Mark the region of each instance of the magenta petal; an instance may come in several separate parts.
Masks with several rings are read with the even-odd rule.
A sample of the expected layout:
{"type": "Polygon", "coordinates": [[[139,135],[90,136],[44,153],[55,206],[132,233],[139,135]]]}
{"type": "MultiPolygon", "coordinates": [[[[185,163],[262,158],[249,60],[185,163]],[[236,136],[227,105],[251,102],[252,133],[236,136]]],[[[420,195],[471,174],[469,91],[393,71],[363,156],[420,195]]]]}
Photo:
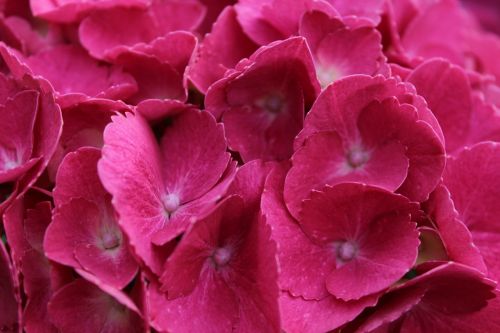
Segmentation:
{"type": "Polygon", "coordinates": [[[76,21],[88,13],[95,10],[118,7],[134,7],[143,8],[150,3],[151,0],[109,0],[99,1],[77,0],[63,1],[41,0],[31,0],[30,3],[33,15],[51,21],[66,23],[76,21]]]}
{"type": "Polygon", "coordinates": [[[148,42],[156,37],[154,27],[150,23],[151,15],[148,11],[133,9],[124,9],[119,8],[111,10],[96,12],[84,19],[79,26],[79,37],[83,47],[85,47],[94,58],[101,59],[105,57],[106,52],[118,46],[130,46],[142,42],[148,42]],[[136,22],[133,26],[129,22],[136,22]],[[115,32],[120,31],[120,33],[115,32]]]}
{"type": "Polygon", "coordinates": [[[93,243],[93,231],[98,229],[99,221],[99,211],[97,205],[83,199],[75,198],[67,203],[58,207],[58,211],[54,214],[53,221],[47,229],[44,241],[44,249],[47,257],[59,263],[75,267],[80,267],[75,259],[73,253],[74,247],[81,243],[93,243]]]}
{"type": "Polygon", "coordinates": [[[101,65],[87,54],[84,49],[74,46],[69,46],[58,46],[44,51],[30,57],[26,60],[28,66],[35,74],[40,75],[47,79],[58,93],[62,95],[71,94],[84,94],[88,96],[115,99],[123,99],[133,94],[137,89],[136,82],[130,75],[115,67],[101,65]]]}
{"type": "Polygon", "coordinates": [[[0,106],[0,112],[1,116],[9,126],[5,126],[0,135],[0,178],[2,183],[8,181],[13,181],[28,170],[36,161],[32,160],[25,166],[33,154],[35,124],[38,108],[38,101],[39,95],[38,91],[29,90],[20,92],[11,98],[7,98],[5,105],[0,106]]]}
{"type": "Polygon", "coordinates": [[[474,269],[454,263],[447,263],[429,271],[397,287],[382,298],[373,313],[363,320],[361,326],[354,332],[385,332],[386,330],[377,331],[376,328],[389,328],[389,323],[393,323],[394,326],[403,328],[405,332],[425,333],[430,329],[436,332],[484,332],[496,330],[482,330],[481,325],[486,328],[498,327],[498,320],[482,323],[471,321],[476,315],[481,316],[479,310],[486,306],[488,300],[495,296],[493,281],[487,279],[474,269]]]}
{"type": "Polygon", "coordinates": [[[192,297],[181,297],[171,301],[167,301],[166,295],[161,292],[158,286],[154,285],[149,289],[149,303],[151,308],[150,313],[151,325],[159,331],[168,331],[175,330],[188,332],[193,331],[199,332],[216,333],[222,331],[231,331],[238,317],[238,302],[234,294],[228,287],[221,277],[207,269],[203,271],[200,277],[200,281],[190,295],[192,297]]]}
{"type": "Polygon", "coordinates": [[[23,313],[24,325],[26,332],[54,332],[56,329],[50,321],[47,310],[47,305],[53,292],[53,288],[50,273],[51,267],[48,260],[42,253],[32,250],[25,253],[22,258],[22,262],[23,280],[25,291],[27,295],[27,302],[23,313]]]}
{"type": "MultiPolygon", "coordinates": [[[[59,107],[54,100],[53,94],[48,83],[42,79],[34,78],[25,71],[25,67],[15,55],[13,50],[8,49],[4,44],[0,44],[0,52],[7,68],[15,78],[11,80],[13,91],[7,89],[2,91],[2,101],[20,91],[26,90],[31,91],[36,90],[38,94],[37,102],[38,108],[32,133],[33,137],[32,148],[32,158],[41,158],[40,162],[36,164],[21,177],[14,186],[13,191],[8,190],[8,194],[7,199],[0,204],[0,211],[3,211],[7,206],[16,196],[24,193],[38,178],[49,162],[56,149],[61,132],[62,122],[61,112],[59,107]]],[[[29,127],[30,122],[24,123],[29,127]]]]}
{"type": "Polygon", "coordinates": [[[216,201],[220,199],[225,192],[234,175],[231,171],[231,165],[228,164],[230,157],[226,150],[225,140],[222,126],[216,123],[212,116],[206,112],[195,110],[188,110],[171,119],[171,123],[165,130],[161,141],[163,176],[165,187],[165,193],[162,198],[165,208],[169,215],[169,224],[154,235],[152,242],[158,245],[162,245],[176,237],[185,230],[190,223],[190,219],[197,215],[205,213],[207,209],[213,207],[216,201]]]}
{"type": "Polygon", "coordinates": [[[496,175],[500,162],[500,144],[491,142],[485,142],[465,149],[455,157],[447,159],[447,166],[443,177],[444,183],[449,190],[456,208],[459,213],[462,220],[471,231],[476,230],[500,230],[500,226],[497,226],[494,222],[496,218],[500,213],[500,207],[497,203],[500,187],[496,186],[498,179],[496,175]]]}
{"type": "Polygon", "coordinates": [[[83,279],[79,279],[68,284],[57,291],[53,296],[49,304],[49,314],[56,327],[65,332],[104,332],[108,333],[121,332],[143,332],[144,329],[141,317],[139,315],[136,308],[125,305],[114,297],[106,293],[91,283],[83,279]],[[74,314],[77,313],[86,320],[75,321],[74,314]],[[78,302],[74,301],[78,298],[78,302]]]}
{"type": "Polygon", "coordinates": [[[352,320],[361,313],[363,309],[376,304],[377,297],[373,296],[365,297],[358,301],[344,302],[331,296],[317,301],[305,300],[300,297],[292,297],[288,292],[281,292],[280,303],[283,329],[290,333],[311,332],[326,332],[334,330],[346,323],[352,320]]]}
{"type": "Polygon", "coordinates": [[[180,30],[192,31],[200,24],[204,14],[204,6],[197,1],[193,0],[182,1],[174,0],[154,0],[147,10],[118,8],[101,11],[96,11],[82,21],[79,28],[79,35],[82,45],[96,58],[101,59],[106,57],[106,53],[119,46],[131,46],[141,43],[148,43],[157,37],[163,36],[169,32],[180,30]],[[129,24],[134,21],[133,25],[129,24]]]}
{"type": "Polygon", "coordinates": [[[43,242],[45,233],[47,228],[51,221],[52,215],[52,207],[51,202],[43,201],[36,204],[33,209],[28,209],[26,212],[26,217],[24,221],[24,231],[26,240],[33,249],[43,254],[43,242]]]}
{"type": "Polygon", "coordinates": [[[482,141],[491,141],[500,142],[500,115],[498,112],[498,107],[481,97],[473,95],[472,104],[473,109],[468,140],[469,145],[478,143],[482,141]]]}
{"type": "Polygon", "coordinates": [[[201,93],[206,93],[211,84],[223,77],[226,70],[232,68],[242,59],[249,56],[255,51],[257,47],[244,33],[236,18],[236,13],[233,7],[226,7],[212,27],[211,33],[206,35],[198,50],[193,64],[190,66],[188,74],[189,78],[201,93]],[[217,52],[222,49],[226,51],[223,52],[217,52]]]}
{"type": "Polygon", "coordinates": [[[180,205],[198,198],[212,188],[221,178],[228,165],[230,156],[226,151],[226,144],[222,125],[216,123],[214,118],[208,112],[187,110],[172,120],[172,124],[166,129],[161,140],[161,145],[163,173],[163,177],[168,195],[175,195],[180,205]]]}
{"type": "Polygon", "coordinates": [[[342,77],[353,74],[363,74],[374,75],[381,71],[383,66],[387,72],[385,61],[385,57],[382,52],[381,37],[378,31],[374,28],[369,27],[351,28],[337,18],[331,18],[326,13],[318,11],[306,12],[302,19],[299,33],[306,38],[311,48],[311,51],[315,60],[316,71],[320,82],[323,88],[334,81],[342,77]]]}
{"type": "Polygon", "coordinates": [[[458,1],[441,1],[432,3],[420,10],[420,13],[408,24],[402,37],[402,44],[407,54],[413,57],[422,57],[428,59],[434,57],[439,57],[446,58],[453,63],[460,65],[465,65],[465,57],[462,53],[465,41],[464,32],[468,30],[474,30],[478,27],[472,16],[468,14],[458,1]],[[450,26],[456,26],[458,29],[449,29],[450,26]]]}
{"type": "Polygon", "coordinates": [[[107,200],[109,200],[109,196],[103,187],[97,175],[97,163],[101,156],[100,150],[94,148],[86,147],[78,150],[78,151],[67,154],[57,171],[56,186],[53,191],[54,201],[57,207],[77,197],[85,199],[90,202],[103,203],[107,200]]]}
{"type": "Polygon", "coordinates": [[[437,134],[429,123],[420,118],[418,108],[405,104],[399,104],[396,98],[390,98],[379,104],[375,102],[362,111],[358,119],[358,127],[363,137],[363,141],[367,143],[368,147],[375,145],[375,142],[394,141],[398,142],[405,147],[405,154],[409,161],[408,175],[397,191],[415,201],[424,201],[438,184],[445,165],[445,153],[443,145],[437,134]]]}
{"type": "MultiPolygon", "coordinates": [[[[414,90],[410,85],[398,82],[395,78],[387,79],[380,75],[373,77],[365,75],[355,75],[336,81],[332,86],[322,92],[316,101],[311,111],[307,115],[303,130],[299,134],[294,144],[295,149],[298,149],[309,135],[315,132],[326,130],[334,130],[339,127],[342,122],[350,122],[355,121],[357,115],[371,103],[375,101],[380,102],[391,97],[396,97],[400,102],[400,104],[407,103],[414,105],[417,109],[418,118],[428,123],[432,128],[441,141],[443,141],[441,130],[437,121],[432,114],[426,107],[424,100],[416,95],[414,90]],[[345,116],[339,119],[339,115],[345,116]]],[[[353,128],[348,127],[348,133],[352,135],[353,128]]]]}
{"type": "Polygon", "coordinates": [[[243,0],[238,3],[235,8],[238,15],[238,19],[246,34],[253,40],[260,45],[264,45],[276,40],[287,38],[297,30],[300,17],[304,10],[306,1],[301,0],[290,3],[288,9],[280,12],[284,15],[276,15],[273,11],[273,4],[286,2],[279,0],[276,1],[272,0],[261,1],[251,0],[243,0]],[[272,17],[266,17],[266,9],[268,11],[267,15],[272,17]]]}
{"type": "MultiPolygon", "coordinates": [[[[5,150],[10,149],[14,150],[22,161],[26,161],[33,152],[33,135],[38,108],[39,98],[39,93],[34,90],[25,90],[6,100],[0,111],[2,114],[2,118],[8,126],[5,127],[0,136],[0,143],[5,150]]],[[[8,152],[2,151],[4,156],[8,152]]]]}
{"type": "Polygon", "coordinates": [[[178,30],[155,39],[148,44],[138,44],[132,47],[118,47],[108,53],[107,56],[114,63],[123,67],[125,71],[131,74],[137,82],[138,90],[134,95],[129,98],[129,102],[136,104],[144,100],[155,99],[172,99],[185,100],[187,93],[187,84],[184,78],[184,73],[196,46],[196,38],[192,34],[178,30]]]}
{"type": "Polygon", "coordinates": [[[500,277],[500,263],[498,259],[498,246],[494,245],[500,240],[500,226],[495,222],[500,213],[497,199],[500,195],[498,183],[498,170],[500,163],[500,145],[492,142],[484,142],[463,150],[454,158],[449,158],[443,178],[443,182],[449,190],[460,220],[467,226],[471,233],[473,242],[479,249],[484,259],[490,275],[495,278],[500,277]]]}
{"type": "MultiPolygon", "coordinates": [[[[23,164],[18,166],[12,167],[10,167],[6,170],[4,170],[0,171],[0,183],[4,183],[13,182],[15,181],[23,175],[25,174],[35,165],[42,159],[38,158],[34,158],[27,161],[23,164]]],[[[7,163],[4,164],[4,167],[10,163],[10,160],[7,160],[7,163]]]]}
{"type": "Polygon", "coordinates": [[[4,224],[14,264],[17,269],[22,272],[24,292],[26,296],[26,302],[23,314],[23,321],[24,329],[28,332],[54,332],[55,328],[48,319],[47,304],[52,294],[52,290],[58,287],[58,283],[51,275],[51,265],[43,252],[42,246],[45,230],[51,219],[51,212],[52,208],[50,202],[35,202],[33,207],[28,209],[34,197],[29,193],[25,196],[20,198],[7,210],[4,216],[4,224]]]}
{"type": "Polygon", "coordinates": [[[153,134],[145,120],[139,115],[129,114],[125,116],[115,116],[112,123],[107,126],[104,135],[105,145],[102,151],[102,157],[98,164],[99,176],[104,186],[113,196],[113,205],[120,216],[119,224],[127,236],[134,251],[154,272],[160,272],[163,262],[156,254],[150,241],[153,234],[162,227],[167,220],[161,198],[163,187],[160,168],[160,151],[153,134]]]}
{"type": "Polygon", "coordinates": [[[470,129],[470,121],[472,109],[471,92],[465,71],[460,68],[440,59],[428,61],[416,68],[408,78],[408,81],[415,85],[419,94],[423,96],[442,127],[446,142],[447,151],[452,152],[464,145],[470,129]]]}
{"type": "Polygon", "coordinates": [[[95,244],[78,244],[74,250],[74,256],[83,269],[94,274],[99,277],[102,281],[118,288],[123,288],[133,279],[137,272],[138,267],[126,244],[122,244],[115,248],[107,250],[95,244]]]}
{"type": "Polygon", "coordinates": [[[375,27],[380,20],[380,16],[384,8],[385,1],[381,0],[331,0],[329,1],[336,10],[343,16],[354,16],[368,19],[375,27]]]}
{"type": "Polygon", "coordinates": [[[236,194],[240,196],[244,201],[246,206],[260,205],[261,201],[261,198],[265,183],[267,177],[274,164],[264,162],[260,160],[254,160],[243,165],[239,168],[233,181],[228,189],[227,195],[236,194]]]}
{"type": "Polygon", "coordinates": [[[335,258],[331,251],[315,244],[310,241],[287,211],[282,198],[282,189],[286,168],[277,165],[270,173],[267,178],[261,204],[261,210],[271,228],[273,240],[278,244],[277,251],[277,256],[280,268],[279,283],[280,288],[289,292],[292,296],[306,299],[321,300],[329,295],[324,282],[326,277],[335,265],[335,258]],[[307,271],[315,274],[303,274],[307,271]]]}
{"type": "Polygon", "coordinates": [[[484,261],[478,249],[473,242],[471,233],[460,219],[449,193],[446,187],[440,184],[430,196],[429,201],[423,204],[423,208],[436,225],[440,236],[444,244],[447,253],[450,259],[477,269],[483,273],[487,271],[484,261]]]}

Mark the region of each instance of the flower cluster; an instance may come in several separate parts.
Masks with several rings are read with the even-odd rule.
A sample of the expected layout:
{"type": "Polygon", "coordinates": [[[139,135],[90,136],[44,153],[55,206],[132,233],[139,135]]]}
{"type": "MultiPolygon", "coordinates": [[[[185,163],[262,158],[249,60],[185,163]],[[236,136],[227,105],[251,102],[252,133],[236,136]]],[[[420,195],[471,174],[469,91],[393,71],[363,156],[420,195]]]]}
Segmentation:
{"type": "Polygon", "coordinates": [[[491,0],[154,0],[2,0],[0,8],[0,331],[36,333],[220,332],[465,333],[500,333],[500,259],[500,35],[500,6],[491,0]]]}

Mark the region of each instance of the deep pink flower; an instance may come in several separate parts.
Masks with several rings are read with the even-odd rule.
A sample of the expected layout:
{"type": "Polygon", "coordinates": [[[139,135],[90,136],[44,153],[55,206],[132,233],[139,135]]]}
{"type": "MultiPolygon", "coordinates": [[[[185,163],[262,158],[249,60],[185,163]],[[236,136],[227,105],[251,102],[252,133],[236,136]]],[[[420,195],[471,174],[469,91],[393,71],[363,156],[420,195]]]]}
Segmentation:
{"type": "Polygon", "coordinates": [[[131,107],[122,102],[103,99],[89,99],[74,105],[68,106],[62,109],[63,120],[64,124],[62,133],[55,153],[48,166],[49,178],[54,181],[60,163],[67,153],[74,151],[81,147],[89,147],[102,148],[104,143],[103,136],[104,127],[111,121],[111,116],[118,112],[132,111],[131,107]]]}
{"type": "Polygon", "coordinates": [[[41,198],[38,192],[30,191],[13,203],[5,213],[3,219],[7,238],[14,265],[22,278],[23,289],[26,300],[24,307],[22,324],[25,332],[54,332],[55,328],[48,317],[47,305],[53,292],[63,285],[72,280],[72,271],[49,261],[43,251],[43,239],[45,231],[51,220],[52,204],[46,200],[45,196],[41,198]]]}
{"type": "Polygon", "coordinates": [[[321,189],[325,184],[332,185],[344,182],[360,182],[381,187],[390,191],[396,191],[416,201],[425,200],[438,183],[444,167],[444,150],[439,125],[421,98],[416,95],[410,86],[381,76],[373,77],[357,75],[347,77],[335,82],[321,93],[307,117],[303,129],[295,141],[296,150],[292,158],[293,165],[287,176],[284,193],[285,201],[292,215],[298,219],[301,201],[314,189],[321,189]]]}
{"type": "Polygon", "coordinates": [[[353,183],[344,183],[331,187],[327,186],[319,191],[313,191],[303,202],[299,221],[299,225],[310,241],[327,252],[331,252],[334,265],[325,268],[329,272],[326,276],[326,287],[329,293],[338,298],[346,301],[355,300],[388,288],[405,274],[413,265],[417,256],[418,240],[418,233],[415,228],[415,223],[411,221],[411,213],[416,210],[405,197],[374,187],[353,183]]]}
{"type": "Polygon", "coordinates": [[[185,77],[185,70],[191,58],[196,45],[196,40],[195,36],[187,32],[178,31],[166,34],[153,40],[148,44],[137,44],[131,47],[125,46],[118,46],[108,52],[108,56],[113,63],[122,67],[126,72],[131,74],[137,83],[138,89],[135,93],[125,100],[131,104],[137,104],[144,100],[155,99],[176,99],[182,101],[187,100],[187,80],[185,77]]]}
{"type": "Polygon", "coordinates": [[[113,204],[120,217],[120,225],[130,240],[131,245],[135,252],[153,272],[160,274],[164,259],[156,251],[160,249],[152,244],[163,245],[183,233],[190,224],[190,219],[195,217],[214,204],[221,196],[232,177],[234,166],[229,160],[222,126],[217,124],[209,113],[190,109],[186,109],[178,114],[165,119],[163,128],[159,128],[160,144],[156,139],[152,130],[144,118],[140,114],[113,117],[113,122],[105,129],[103,155],[99,163],[99,174],[104,186],[113,196],[113,204]]]}
{"type": "Polygon", "coordinates": [[[85,15],[93,11],[119,7],[130,8],[144,8],[151,3],[151,0],[105,0],[101,1],[83,0],[30,0],[31,8],[34,16],[40,17],[46,20],[62,23],[67,23],[76,21],[80,19],[85,15]]]}
{"type": "Polygon", "coordinates": [[[249,59],[242,60],[235,69],[227,72],[223,78],[212,85],[207,94],[205,103],[208,110],[224,123],[230,149],[238,152],[244,161],[248,161],[259,158],[265,160],[281,160],[288,159],[292,153],[293,140],[302,127],[305,110],[309,109],[319,90],[319,85],[316,79],[312,59],[304,39],[299,36],[265,46],[256,51],[249,59]]]}
{"type": "Polygon", "coordinates": [[[343,17],[356,20],[367,26],[376,26],[380,20],[380,16],[383,12],[384,0],[328,0],[324,1],[306,0],[289,1],[285,0],[240,0],[235,7],[238,14],[238,19],[246,34],[253,40],[260,45],[264,45],[276,40],[285,39],[298,33],[300,19],[307,11],[314,10],[319,10],[332,16],[343,17]]]}
{"type": "Polygon", "coordinates": [[[486,33],[480,29],[478,24],[474,17],[461,6],[458,1],[451,0],[433,2],[425,7],[408,25],[401,38],[404,54],[413,63],[418,63],[423,59],[428,59],[434,57],[443,57],[467,70],[475,71],[500,77],[500,68],[495,56],[500,50],[500,38],[495,35],[486,33]],[[449,29],[451,25],[455,29],[449,29]]]}
{"type": "Polygon", "coordinates": [[[379,32],[373,27],[366,26],[354,27],[350,27],[339,18],[329,16],[328,14],[320,11],[312,11],[304,14],[302,18],[299,30],[299,34],[305,37],[310,48],[314,59],[317,76],[323,88],[334,81],[348,75],[355,74],[361,74],[374,75],[379,74],[389,75],[389,69],[385,61],[385,57],[382,52],[381,37],[379,32]]]}
{"type": "Polygon", "coordinates": [[[150,299],[152,320],[152,325],[160,330],[175,331],[195,331],[216,332],[225,331],[248,332],[279,332],[278,294],[274,244],[270,240],[270,231],[259,215],[258,205],[246,205],[241,196],[234,195],[221,202],[214,211],[197,221],[187,232],[171,256],[167,259],[161,279],[162,287],[152,286],[150,299]]]}
{"type": "Polygon", "coordinates": [[[119,289],[123,288],[133,279],[137,272],[137,265],[128,248],[127,240],[120,229],[117,222],[118,218],[111,205],[111,196],[106,193],[99,180],[97,173],[97,162],[101,156],[100,150],[92,148],[81,148],[75,152],[68,154],[62,162],[58,170],[54,192],[55,211],[53,217],[53,221],[47,229],[44,241],[44,249],[47,257],[59,263],[90,272],[96,276],[105,283],[119,289]]]}
{"type": "Polygon", "coordinates": [[[500,163],[500,147],[498,143],[484,142],[465,149],[455,157],[450,157],[447,161],[447,165],[443,178],[443,182],[449,190],[460,220],[464,223],[471,232],[473,242],[479,249],[488,269],[489,275],[497,280],[500,276],[500,265],[498,258],[500,251],[498,244],[500,240],[500,226],[496,222],[500,213],[497,201],[500,195],[500,188],[497,184],[498,180],[498,171],[500,163]]]}
{"type": "Polygon", "coordinates": [[[28,70],[35,75],[40,75],[50,82],[57,94],[59,99],[81,100],[87,97],[114,99],[124,99],[134,94],[137,89],[137,85],[134,79],[130,74],[124,73],[122,69],[118,67],[104,65],[91,58],[82,48],[71,45],[64,45],[51,48],[29,57],[25,61],[28,70]],[[81,97],[77,95],[85,95],[81,97]]]}
{"type": "Polygon", "coordinates": [[[499,172],[500,168],[500,36],[491,32],[498,28],[492,0],[0,0],[0,330],[15,333],[157,332],[418,333],[437,332],[500,333],[500,290],[495,288],[500,276],[499,172]]]}
{"type": "Polygon", "coordinates": [[[496,314],[500,306],[496,298],[487,306],[489,299],[495,297],[494,289],[495,283],[487,279],[476,270],[454,263],[448,263],[427,271],[413,279],[396,287],[382,298],[373,312],[365,319],[361,320],[361,325],[356,329],[347,329],[348,332],[365,333],[371,332],[378,333],[395,331],[400,332],[413,332],[417,333],[432,332],[494,332],[500,328],[500,323],[496,314]]]}
{"type": "Polygon", "coordinates": [[[480,97],[474,96],[468,79],[464,70],[441,59],[434,59],[426,62],[417,67],[406,80],[415,85],[418,94],[424,97],[433,113],[439,122],[444,134],[447,152],[452,153],[467,145],[489,140],[500,141],[500,116],[489,105],[482,101],[480,97]]]}
{"type": "Polygon", "coordinates": [[[73,333],[82,332],[101,332],[105,333],[126,332],[137,333],[146,331],[144,322],[141,317],[140,311],[130,298],[122,292],[106,285],[87,274],[86,279],[78,279],[66,285],[58,290],[53,296],[49,304],[48,309],[51,320],[58,329],[64,332],[73,333]],[[75,320],[75,314],[78,314],[82,320],[75,320]]]}
{"type": "Polygon", "coordinates": [[[473,243],[471,233],[461,220],[452,200],[449,192],[445,186],[441,184],[431,194],[428,201],[422,204],[422,208],[426,213],[428,218],[431,220],[439,235],[439,241],[442,241],[448,258],[456,262],[471,266],[484,273],[487,271],[483,258],[477,248],[473,243]]]}
{"type": "Polygon", "coordinates": [[[210,33],[206,35],[197,52],[188,73],[189,78],[200,92],[206,93],[211,84],[223,77],[226,70],[234,68],[237,63],[242,59],[251,55],[256,50],[257,45],[248,38],[244,33],[236,17],[236,13],[233,7],[227,7],[220,15],[214,24],[210,33]],[[224,53],[219,51],[224,49],[224,53]]]}
{"type": "Polygon", "coordinates": [[[384,8],[385,2],[384,0],[325,0],[328,2],[344,17],[356,17],[360,19],[365,20],[375,27],[380,21],[380,17],[383,12],[384,8]]]}
{"type": "Polygon", "coordinates": [[[170,32],[181,30],[191,31],[197,28],[202,21],[205,11],[204,6],[196,0],[152,0],[150,6],[146,9],[138,9],[112,8],[108,10],[96,11],[82,21],[79,28],[79,37],[82,44],[92,56],[98,59],[108,58],[108,53],[121,46],[132,46],[142,43],[147,43],[170,32]]]}
{"type": "Polygon", "coordinates": [[[302,15],[311,1],[307,0],[300,0],[291,2],[280,0],[240,0],[235,6],[239,21],[245,33],[255,42],[260,45],[264,45],[280,39],[285,39],[296,33],[298,30],[299,21],[302,15]],[[275,15],[279,13],[282,15],[275,15]]]}
{"type": "Polygon", "coordinates": [[[0,18],[0,30],[2,33],[2,39],[7,45],[20,51],[26,55],[36,54],[46,48],[63,43],[64,41],[64,31],[61,27],[52,25],[42,26],[36,24],[34,20],[29,20],[25,18],[17,16],[8,16],[10,17],[0,18]]]}
{"type": "Polygon", "coordinates": [[[277,253],[279,272],[278,283],[281,290],[279,299],[282,324],[282,328],[288,332],[323,332],[332,330],[344,324],[353,319],[367,307],[375,304],[379,295],[375,294],[346,302],[331,295],[326,288],[326,278],[335,269],[336,261],[334,249],[319,245],[309,239],[287,211],[282,196],[283,184],[287,167],[281,166],[273,169],[268,176],[262,198],[261,209],[272,230],[272,238],[277,244],[277,253]]]}
{"type": "Polygon", "coordinates": [[[13,75],[0,75],[0,84],[1,88],[0,99],[0,109],[2,119],[9,126],[4,126],[0,132],[0,192],[2,196],[0,200],[0,214],[17,195],[22,194],[35,182],[47,165],[55,150],[60,135],[62,123],[60,107],[55,104],[52,92],[44,89],[48,82],[41,80],[36,80],[31,75],[18,76],[17,59],[5,45],[0,45],[0,53],[7,67],[11,70],[13,75]]]}

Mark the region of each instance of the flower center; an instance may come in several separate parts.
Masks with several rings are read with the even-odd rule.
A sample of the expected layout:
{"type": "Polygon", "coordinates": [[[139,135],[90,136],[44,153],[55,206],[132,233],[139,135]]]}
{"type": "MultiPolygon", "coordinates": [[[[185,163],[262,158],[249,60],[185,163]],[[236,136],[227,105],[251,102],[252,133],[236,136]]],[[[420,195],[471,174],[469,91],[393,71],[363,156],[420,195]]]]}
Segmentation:
{"type": "Polygon", "coordinates": [[[370,158],[370,154],[362,149],[358,148],[353,148],[348,152],[346,157],[348,165],[352,168],[355,169],[362,167],[369,159],[370,158]]]}
{"type": "Polygon", "coordinates": [[[168,194],[163,198],[163,202],[164,208],[166,212],[169,216],[179,208],[180,202],[179,196],[175,194],[168,194]]]}
{"type": "Polygon", "coordinates": [[[116,234],[113,232],[106,232],[102,237],[102,243],[103,247],[105,250],[109,250],[117,248],[120,244],[120,237],[116,234]]]}
{"type": "Polygon", "coordinates": [[[215,262],[216,267],[222,267],[226,265],[230,261],[232,254],[230,250],[226,247],[220,247],[214,250],[212,257],[214,264],[215,262]]]}
{"type": "Polygon", "coordinates": [[[256,105],[261,108],[272,114],[276,114],[281,112],[284,106],[284,101],[282,97],[280,95],[276,94],[270,94],[256,101],[256,105]]]}
{"type": "Polygon", "coordinates": [[[0,170],[7,171],[8,171],[17,167],[21,165],[22,163],[20,156],[20,153],[16,151],[0,150],[0,170]]]}
{"type": "Polygon", "coordinates": [[[356,257],[358,251],[358,247],[357,246],[354,242],[350,241],[341,241],[339,242],[335,242],[334,245],[336,252],[337,266],[341,266],[350,261],[356,257]]]}

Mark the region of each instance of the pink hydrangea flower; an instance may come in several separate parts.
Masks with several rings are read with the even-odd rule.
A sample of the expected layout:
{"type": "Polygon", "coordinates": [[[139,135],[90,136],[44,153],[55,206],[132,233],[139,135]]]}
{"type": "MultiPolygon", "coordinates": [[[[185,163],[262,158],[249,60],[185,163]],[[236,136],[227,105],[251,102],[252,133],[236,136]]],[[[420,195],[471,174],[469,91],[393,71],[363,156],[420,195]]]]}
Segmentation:
{"type": "Polygon", "coordinates": [[[287,206],[293,216],[298,219],[301,203],[313,189],[319,190],[325,185],[333,185],[344,182],[360,182],[376,186],[403,194],[414,200],[425,200],[438,183],[444,167],[444,148],[438,123],[419,96],[415,95],[410,86],[379,76],[373,77],[354,75],[345,78],[334,83],[321,93],[307,117],[303,129],[295,141],[295,152],[292,158],[292,167],[287,176],[285,183],[284,195],[287,206]]]}
{"type": "Polygon", "coordinates": [[[83,20],[79,27],[79,37],[83,46],[87,49],[92,56],[99,59],[106,58],[108,53],[121,46],[132,46],[142,43],[150,43],[156,38],[177,30],[191,31],[197,28],[201,23],[205,13],[205,7],[196,0],[181,1],[177,0],[152,0],[150,5],[146,9],[116,7],[101,11],[95,11],[83,20]],[[134,22],[133,26],[130,22],[134,22]]]}
{"type": "Polygon", "coordinates": [[[0,212],[3,212],[10,202],[17,196],[25,192],[36,180],[48,164],[50,159],[54,153],[61,131],[62,121],[60,107],[55,103],[52,91],[45,91],[46,81],[36,79],[29,75],[19,76],[17,59],[5,45],[0,45],[0,53],[4,62],[14,75],[0,75],[0,84],[1,90],[0,99],[2,118],[8,126],[4,126],[0,134],[0,191],[2,195],[0,202],[0,212]]]}
{"type": "Polygon", "coordinates": [[[118,217],[111,205],[111,197],[106,193],[99,180],[97,173],[97,163],[101,156],[100,151],[93,148],[83,148],[67,155],[59,167],[56,180],[56,187],[53,192],[56,207],[52,221],[45,234],[44,245],[45,254],[50,259],[59,263],[90,272],[105,283],[116,288],[121,289],[131,282],[137,272],[137,264],[129,250],[126,238],[118,226],[118,217]]]}
{"type": "Polygon", "coordinates": [[[196,110],[186,109],[168,119],[160,130],[160,142],[157,141],[152,130],[144,118],[140,114],[113,117],[113,122],[105,129],[103,155],[99,163],[99,174],[104,186],[114,197],[113,204],[120,217],[120,224],[129,239],[134,251],[152,271],[160,275],[164,260],[159,247],[180,235],[189,227],[191,219],[213,205],[220,198],[233,174],[233,164],[230,163],[222,126],[217,124],[210,114],[196,110]]]}
{"type": "Polygon", "coordinates": [[[224,123],[229,147],[233,150],[238,152],[244,161],[248,161],[259,158],[265,160],[281,160],[289,158],[292,152],[293,139],[298,133],[302,127],[305,110],[309,109],[319,90],[319,85],[316,79],[312,59],[304,39],[297,37],[274,43],[257,50],[249,59],[242,60],[234,70],[226,72],[225,77],[213,84],[208,91],[205,103],[208,110],[224,123]]]}
{"type": "Polygon", "coordinates": [[[447,166],[443,178],[443,182],[448,188],[458,214],[458,218],[465,224],[470,231],[474,243],[479,249],[488,269],[488,274],[496,280],[500,275],[500,268],[497,258],[499,249],[497,243],[500,235],[498,226],[495,222],[499,206],[494,202],[498,196],[498,188],[495,184],[498,178],[497,173],[498,168],[500,147],[498,143],[484,142],[463,150],[460,154],[447,160],[447,166]]]}
{"type": "Polygon", "coordinates": [[[353,332],[386,332],[395,328],[417,332],[428,332],[429,329],[438,332],[456,331],[479,332],[494,332],[499,326],[498,320],[493,317],[499,306],[497,299],[488,304],[488,300],[495,298],[494,283],[483,276],[477,271],[455,263],[449,263],[427,271],[415,278],[395,288],[381,299],[374,312],[365,319],[353,332]]]}
{"type": "Polygon", "coordinates": [[[0,330],[14,333],[117,332],[422,333],[500,333],[499,251],[500,75],[500,41],[495,0],[0,0],[0,330]]]}

